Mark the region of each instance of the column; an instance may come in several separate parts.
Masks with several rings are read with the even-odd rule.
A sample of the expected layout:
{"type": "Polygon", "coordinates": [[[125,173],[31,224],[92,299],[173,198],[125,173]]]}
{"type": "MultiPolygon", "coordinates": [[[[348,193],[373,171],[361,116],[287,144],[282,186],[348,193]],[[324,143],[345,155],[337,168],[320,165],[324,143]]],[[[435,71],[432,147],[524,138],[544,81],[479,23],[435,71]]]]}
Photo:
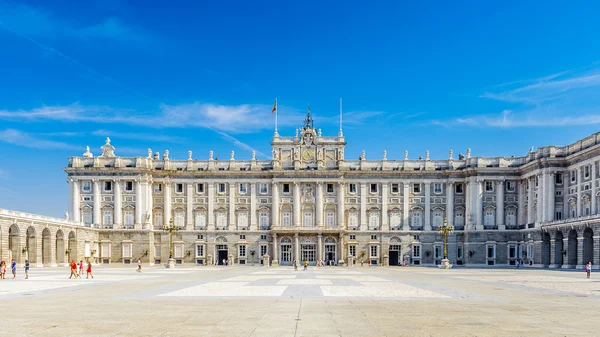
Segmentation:
{"type": "Polygon", "coordinates": [[[409,195],[410,191],[409,188],[409,183],[407,182],[403,182],[403,230],[407,232],[410,228],[409,219],[410,210],[409,209],[409,195]]]}
{"type": "Polygon", "coordinates": [[[526,221],[525,217],[525,213],[526,183],[522,180],[521,179],[518,183],[518,195],[517,224],[520,225],[524,224],[526,221]]]}
{"type": "Polygon", "coordinates": [[[529,177],[527,181],[528,187],[527,209],[527,224],[530,224],[534,222],[533,206],[534,192],[534,180],[533,182],[534,177],[529,177]]]}
{"type": "Polygon", "coordinates": [[[596,163],[592,161],[591,174],[591,179],[592,177],[591,184],[591,206],[590,210],[592,215],[597,213],[596,204],[596,163]]]}
{"type": "Polygon", "coordinates": [[[474,229],[474,225],[472,222],[474,221],[474,217],[472,207],[473,206],[472,201],[472,183],[470,177],[469,179],[465,181],[465,190],[464,188],[465,194],[465,230],[472,230],[474,229]]]}
{"type": "Polygon", "coordinates": [[[446,216],[447,224],[450,225],[454,225],[454,183],[449,181],[446,185],[446,216]]]}
{"type": "Polygon", "coordinates": [[[504,185],[505,185],[503,180],[501,180],[497,182],[496,197],[496,223],[498,230],[505,230],[504,219],[504,185]]]}
{"type": "Polygon", "coordinates": [[[271,218],[272,226],[275,227],[279,226],[279,190],[277,182],[273,182],[272,185],[272,214],[271,218]]]}
{"type": "Polygon", "coordinates": [[[186,224],[187,230],[193,230],[194,228],[194,220],[193,213],[194,205],[193,201],[194,187],[193,183],[188,182],[186,185],[186,193],[187,201],[186,206],[187,204],[186,211],[186,224]]]}
{"type": "Polygon", "coordinates": [[[140,230],[143,222],[142,216],[144,207],[144,199],[142,196],[142,182],[141,178],[139,178],[135,181],[136,189],[136,196],[135,201],[136,199],[135,216],[135,228],[140,230]]]}
{"type": "MultiPolygon", "coordinates": [[[[146,177],[145,184],[145,191],[146,199],[145,203],[146,209],[146,214],[147,220],[145,220],[145,224],[146,222],[149,227],[147,228],[153,228],[153,201],[154,203],[153,196],[153,183],[151,179],[152,178],[146,177]]],[[[152,263],[154,259],[151,259],[152,263]]]]}
{"type": "Polygon", "coordinates": [[[171,182],[169,178],[167,178],[164,183],[164,219],[163,224],[164,226],[168,226],[172,217],[171,206],[171,182]]]}
{"type": "Polygon", "coordinates": [[[94,178],[93,183],[93,222],[95,227],[97,228],[102,225],[101,216],[101,203],[100,184],[98,180],[94,178]]]}
{"type": "Polygon", "coordinates": [[[579,167],[575,170],[577,170],[577,175],[576,179],[577,179],[576,183],[577,193],[577,201],[576,199],[577,205],[577,217],[582,216],[582,206],[581,193],[582,187],[581,180],[581,167],[579,167]]]}
{"type": "Polygon", "coordinates": [[[578,232],[577,243],[577,264],[576,269],[583,269],[583,268],[588,261],[584,261],[583,258],[583,252],[584,248],[583,241],[583,236],[578,236],[580,235],[578,232]]]}
{"type": "Polygon", "coordinates": [[[323,247],[322,238],[322,234],[318,234],[318,243],[317,252],[318,260],[322,261],[323,259],[324,261],[323,254],[323,247]]]}
{"type": "Polygon", "coordinates": [[[71,215],[70,213],[71,220],[78,221],[82,221],[80,214],[80,185],[78,181],[79,180],[74,180],[73,183],[73,207],[71,215]]]}
{"type": "MultiPolygon", "coordinates": [[[[122,208],[122,197],[121,182],[118,180],[114,180],[114,209],[113,228],[117,229],[122,227],[123,223],[122,208]]],[[[136,215],[137,213],[137,206],[136,208],[136,215]]]]}
{"type": "Polygon", "coordinates": [[[277,266],[278,264],[278,258],[277,239],[277,234],[275,233],[273,233],[273,249],[272,264],[273,266],[277,266]]]}
{"type": "Polygon", "coordinates": [[[293,226],[297,227],[301,226],[301,212],[300,191],[300,185],[298,182],[294,182],[293,185],[293,211],[294,221],[293,226]]]}
{"type": "Polygon", "coordinates": [[[229,230],[233,230],[236,228],[235,213],[235,191],[236,183],[230,181],[229,186],[229,230]]]}
{"type": "Polygon", "coordinates": [[[553,221],[555,216],[555,172],[552,172],[547,175],[547,190],[546,197],[547,201],[546,214],[546,218],[545,216],[546,221],[553,221]]]}
{"type": "Polygon", "coordinates": [[[214,182],[209,182],[207,183],[208,195],[207,216],[208,220],[208,224],[207,229],[210,230],[215,230],[214,207],[215,187],[214,182]]]}
{"type": "Polygon", "coordinates": [[[556,240],[553,238],[551,238],[550,243],[550,260],[549,265],[550,263],[550,268],[556,268],[555,261],[556,251],[555,253],[556,245],[556,240]]]}
{"type": "Polygon", "coordinates": [[[536,218],[536,223],[540,223],[543,222],[544,204],[543,196],[544,196],[545,175],[544,173],[537,175],[538,179],[537,203],[536,218]]]}
{"type": "MultiPolygon", "coordinates": [[[[34,253],[36,257],[36,267],[44,267],[42,255],[43,254],[42,249],[42,243],[43,237],[40,232],[40,234],[38,235],[34,238],[36,242],[35,244],[35,248],[36,248],[34,253]]],[[[48,266],[48,265],[49,264],[45,265],[48,266]]]]}
{"type": "Polygon", "coordinates": [[[389,183],[385,182],[381,184],[382,188],[381,217],[381,229],[384,231],[389,231],[389,226],[388,205],[388,193],[389,183]]]}
{"type": "Polygon", "coordinates": [[[337,209],[338,217],[337,215],[338,227],[339,227],[343,229],[345,228],[345,185],[342,181],[338,185],[338,196],[337,209]]]}
{"type": "Polygon", "coordinates": [[[298,233],[295,233],[294,246],[294,252],[295,256],[294,258],[298,263],[299,265],[303,265],[302,261],[301,260],[300,252],[299,235],[298,233]]]}
{"type": "Polygon", "coordinates": [[[251,199],[250,200],[250,230],[255,230],[259,227],[257,227],[256,206],[256,183],[251,183],[250,186],[251,199]]]}
{"type": "Polygon", "coordinates": [[[476,198],[476,217],[477,221],[476,226],[476,230],[483,230],[483,211],[482,207],[483,191],[483,180],[478,178],[476,186],[475,184],[476,194],[475,192],[476,198]]]}
{"type": "Polygon", "coordinates": [[[366,183],[361,183],[360,186],[360,230],[362,231],[366,230],[367,226],[367,215],[366,211],[367,205],[367,187],[366,183]]]}
{"type": "MultiPolygon", "coordinates": [[[[57,262],[56,255],[57,251],[56,242],[56,233],[51,231],[49,242],[50,243],[50,247],[49,252],[50,250],[49,262],[51,267],[57,267],[57,262]]],[[[4,244],[2,248],[4,249],[4,244]]],[[[6,234],[5,237],[7,237],[6,234]]]]}
{"type": "Polygon", "coordinates": [[[317,182],[316,201],[316,226],[318,227],[322,227],[323,225],[323,183],[321,182],[317,182]]]}
{"type": "Polygon", "coordinates": [[[430,194],[431,190],[431,185],[428,181],[424,184],[425,192],[425,201],[424,222],[424,230],[427,231],[431,231],[431,198],[430,194]]]}
{"type": "Polygon", "coordinates": [[[68,188],[68,213],[70,217],[73,217],[74,209],[74,192],[75,186],[74,179],[70,178],[68,180],[67,178],[68,188]]]}
{"type": "Polygon", "coordinates": [[[568,199],[569,191],[569,183],[568,183],[570,180],[568,171],[564,171],[563,174],[563,219],[567,219],[571,217],[569,206],[569,197],[568,199]]]}
{"type": "Polygon", "coordinates": [[[338,258],[339,261],[345,261],[342,263],[346,263],[346,253],[345,255],[346,250],[344,248],[344,237],[343,233],[340,233],[339,236],[339,250],[340,254],[338,258]]]}

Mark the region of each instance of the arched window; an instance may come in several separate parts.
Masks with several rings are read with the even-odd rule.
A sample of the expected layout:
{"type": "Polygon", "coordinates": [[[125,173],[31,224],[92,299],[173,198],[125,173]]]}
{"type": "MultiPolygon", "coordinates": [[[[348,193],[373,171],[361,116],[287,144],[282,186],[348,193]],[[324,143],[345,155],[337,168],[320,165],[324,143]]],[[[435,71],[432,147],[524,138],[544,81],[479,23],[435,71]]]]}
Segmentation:
{"type": "Polygon", "coordinates": [[[492,209],[487,209],[485,210],[484,221],[484,226],[487,227],[493,227],[495,224],[495,211],[492,209]]]}
{"type": "Polygon", "coordinates": [[[195,227],[196,229],[203,228],[206,226],[206,213],[202,210],[200,210],[195,212],[195,227]]]}
{"type": "Polygon", "coordinates": [[[184,227],[185,223],[185,217],[183,212],[177,212],[175,213],[174,224],[179,227],[184,227]]]}
{"type": "Polygon", "coordinates": [[[247,228],[248,226],[248,216],[247,212],[243,211],[239,211],[237,215],[237,224],[238,228],[247,228]]]}
{"type": "Polygon", "coordinates": [[[422,214],[420,210],[413,210],[411,213],[411,226],[413,227],[417,227],[417,228],[422,226],[422,214]]]}
{"type": "Polygon", "coordinates": [[[436,228],[443,225],[443,212],[440,210],[435,210],[433,216],[433,226],[437,227],[436,228]]]}
{"type": "Polygon", "coordinates": [[[455,212],[454,221],[454,226],[463,226],[465,225],[465,221],[464,212],[461,210],[455,212]]]}
{"type": "Polygon", "coordinates": [[[226,228],[227,226],[227,217],[225,212],[223,211],[219,211],[221,212],[217,212],[216,222],[218,228],[226,228]]]}
{"type": "Polygon", "coordinates": [[[379,213],[376,211],[372,211],[370,212],[369,213],[369,229],[378,229],[379,227],[379,213]]]}
{"type": "Polygon", "coordinates": [[[357,228],[359,227],[358,220],[358,215],[356,211],[351,211],[348,215],[348,227],[351,228],[357,228]]]}
{"type": "Polygon", "coordinates": [[[313,219],[313,214],[312,209],[307,207],[307,208],[304,209],[303,217],[303,221],[304,227],[313,227],[314,224],[313,219]]]}
{"type": "Polygon", "coordinates": [[[514,208],[510,208],[506,210],[506,215],[505,213],[506,219],[506,225],[509,226],[515,226],[516,224],[516,212],[514,208]]]}
{"type": "Polygon", "coordinates": [[[326,226],[329,227],[335,227],[335,214],[333,211],[329,210],[326,214],[326,226]]]}
{"type": "Polygon", "coordinates": [[[391,228],[396,228],[401,226],[401,219],[400,212],[397,210],[395,210],[391,212],[390,217],[390,224],[391,228]]]}
{"type": "Polygon", "coordinates": [[[261,211],[259,214],[259,225],[260,229],[265,229],[269,227],[269,216],[267,211],[261,211]]]}

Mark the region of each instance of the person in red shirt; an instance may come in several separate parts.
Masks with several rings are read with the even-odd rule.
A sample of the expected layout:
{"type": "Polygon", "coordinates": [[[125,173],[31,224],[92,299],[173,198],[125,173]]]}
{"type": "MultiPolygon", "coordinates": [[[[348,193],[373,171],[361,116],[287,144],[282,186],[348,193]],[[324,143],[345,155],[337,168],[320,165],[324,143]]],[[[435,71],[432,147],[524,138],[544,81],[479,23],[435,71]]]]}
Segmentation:
{"type": "Polygon", "coordinates": [[[71,279],[74,275],[76,279],[78,277],[80,276],[77,274],[77,265],[75,261],[73,259],[70,263],[70,267],[71,273],[69,279],[71,279]]]}

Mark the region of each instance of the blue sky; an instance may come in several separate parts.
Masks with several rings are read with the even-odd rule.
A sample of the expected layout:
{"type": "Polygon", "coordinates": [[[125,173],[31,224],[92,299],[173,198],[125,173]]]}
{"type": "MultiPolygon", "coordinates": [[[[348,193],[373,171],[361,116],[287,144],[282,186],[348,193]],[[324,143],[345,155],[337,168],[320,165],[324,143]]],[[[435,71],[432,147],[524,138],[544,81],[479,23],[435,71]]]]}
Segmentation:
{"type": "Polygon", "coordinates": [[[194,158],[206,159],[210,150],[225,158],[233,149],[239,159],[249,158],[253,148],[260,160],[268,157],[274,121],[270,111],[275,96],[279,101],[280,135],[291,135],[300,126],[308,104],[323,135],[337,135],[339,98],[343,97],[347,159],[357,158],[364,149],[368,159],[380,159],[385,148],[389,159],[402,158],[405,149],[414,160],[429,150],[433,159],[446,159],[450,148],[457,154],[471,147],[473,156],[523,156],[531,146],[565,145],[596,132],[600,123],[600,20],[596,19],[600,5],[594,2],[571,4],[563,2],[478,1],[405,3],[400,1],[378,2],[374,5],[359,1],[250,2],[246,1],[180,2],[136,1],[0,1],[0,207],[63,217],[67,207],[67,186],[64,171],[69,156],[81,155],[88,144],[96,155],[106,136],[110,136],[119,156],[146,156],[147,147],[162,154],[167,148],[174,159],[185,159],[192,149],[194,158]]]}

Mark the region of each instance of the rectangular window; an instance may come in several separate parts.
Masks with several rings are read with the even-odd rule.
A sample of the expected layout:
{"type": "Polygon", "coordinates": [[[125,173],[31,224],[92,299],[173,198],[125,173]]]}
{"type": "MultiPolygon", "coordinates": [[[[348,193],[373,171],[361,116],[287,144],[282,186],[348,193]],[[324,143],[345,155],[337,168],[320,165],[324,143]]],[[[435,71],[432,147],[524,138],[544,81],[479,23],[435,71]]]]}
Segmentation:
{"type": "Polygon", "coordinates": [[[265,255],[267,254],[268,246],[264,245],[260,245],[260,248],[259,255],[261,258],[265,255]]]}
{"type": "Polygon", "coordinates": [[[268,184],[264,183],[261,183],[259,186],[259,193],[262,194],[267,194],[268,192],[268,184]]]}
{"type": "Polygon", "coordinates": [[[590,166],[588,165],[584,167],[584,176],[585,178],[589,178],[590,174],[590,166]]]}
{"type": "Polygon", "coordinates": [[[200,194],[204,193],[204,184],[200,183],[196,185],[196,191],[199,195],[200,194]]]}
{"type": "Polygon", "coordinates": [[[112,182],[110,181],[105,181],[104,184],[104,191],[107,192],[111,192],[112,190],[112,182]]]}
{"type": "Polygon", "coordinates": [[[353,212],[348,215],[348,226],[352,229],[357,229],[358,227],[358,214],[355,212],[353,212]]]}
{"type": "Polygon", "coordinates": [[[463,246],[461,245],[457,245],[457,259],[463,259],[463,246]]]}
{"type": "Polygon", "coordinates": [[[328,183],[326,189],[327,187],[327,193],[334,193],[334,186],[335,185],[328,183]]]}
{"type": "Polygon", "coordinates": [[[290,193],[290,184],[288,183],[284,183],[283,186],[283,193],[290,193]]]}
{"type": "Polygon", "coordinates": [[[563,182],[563,178],[562,173],[556,173],[555,178],[555,183],[561,185],[563,182]]]}
{"type": "Polygon", "coordinates": [[[371,235],[371,240],[377,240],[377,235],[371,235]]]}
{"type": "Polygon", "coordinates": [[[420,253],[421,249],[420,245],[414,245],[412,251],[412,257],[415,258],[420,258],[420,253]]]}
{"type": "Polygon", "coordinates": [[[438,194],[442,193],[442,185],[439,183],[434,183],[434,193],[438,194]]]}
{"type": "Polygon", "coordinates": [[[327,212],[326,215],[326,226],[329,227],[334,227],[335,225],[335,216],[334,212],[327,212]]]}
{"type": "Polygon", "coordinates": [[[131,258],[132,256],[132,244],[130,243],[123,243],[122,248],[123,259],[124,258],[131,258]]]}
{"type": "Polygon", "coordinates": [[[282,215],[282,226],[291,226],[291,216],[290,212],[283,212],[282,215]]]}
{"type": "Polygon", "coordinates": [[[455,190],[456,194],[461,194],[463,193],[463,189],[464,187],[462,183],[457,183],[455,187],[455,190]]]}
{"type": "Polygon", "coordinates": [[[356,193],[357,189],[357,188],[356,184],[352,183],[353,184],[349,184],[349,192],[352,193],[356,193]]]}
{"type": "Polygon", "coordinates": [[[354,245],[350,245],[349,248],[349,255],[353,257],[356,257],[356,246],[354,245]]]}
{"type": "Polygon", "coordinates": [[[83,220],[84,224],[91,224],[92,222],[92,216],[93,216],[91,211],[84,211],[82,215],[83,220]]]}
{"type": "Polygon", "coordinates": [[[570,171],[571,182],[576,182],[576,171],[570,171]]]}
{"type": "Polygon", "coordinates": [[[246,183],[243,183],[239,184],[239,193],[241,194],[245,194],[247,193],[248,185],[246,183]]]}
{"type": "Polygon", "coordinates": [[[162,184],[155,184],[154,187],[154,192],[157,193],[161,193],[162,191],[162,184]]]}
{"type": "Polygon", "coordinates": [[[106,226],[112,226],[113,222],[113,215],[112,211],[108,210],[103,212],[103,225],[106,226]]]}
{"type": "Polygon", "coordinates": [[[514,192],[515,190],[515,182],[511,181],[507,181],[506,184],[506,191],[509,192],[514,192]]]}
{"type": "Polygon", "coordinates": [[[196,257],[203,257],[204,255],[204,245],[196,245],[196,257]]]}
{"type": "Polygon", "coordinates": [[[124,224],[126,228],[132,228],[134,225],[134,211],[130,210],[128,210],[124,212],[124,224]]]}
{"type": "Polygon", "coordinates": [[[225,193],[225,184],[223,183],[219,183],[218,186],[218,193],[225,193]]]}
{"type": "Polygon", "coordinates": [[[492,244],[488,244],[490,245],[487,245],[487,257],[488,259],[492,259],[496,258],[496,246],[492,244]]]}
{"type": "Polygon", "coordinates": [[[83,181],[85,182],[82,182],[82,191],[85,192],[90,192],[91,190],[91,182],[87,181],[83,181]]]}
{"type": "Polygon", "coordinates": [[[416,183],[414,184],[413,185],[413,193],[415,194],[420,193],[420,184],[416,183]]]}
{"type": "Polygon", "coordinates": [[[161,245],[155,245],[154,248],[154,254],[155,258],[156,258],[160,259],[161,255],[161,245]]]}
{"type": "Polygon", "coordinates": [[[485,184],[485,191],[488,192],[493,192],[494,190],[494,182],[492,181],[486,181],[485,184]]]}
{"type": "Polygon", "coordinates": [[[371,246],[370,247],[370,258],[377,258],[378,256],[378,246],[374,245],[373,245],[371,246]]]}
{"type": "Polygon", "coordinates": [[[178,183],[176,184],[175,185],[176,189],[176,193],[183,193],[183,185],[182,183],[178,183]]]}
{"type": "Polygon", "coordinates": [[[434,259],[441,259],[443,254],[442,251],[442,247],[443,246],[438,245],[434,246],[434,259]]]}
{"type": "Polygon", "coordinates": [[[132,181],[129,181],[125,182],[125,191],[131,192],[132,190],[133,192],[133,183],[132,181]]]}
{"type": "Polygon", "coordinates": [[[557,211],[556,214],[556,220],[562,220],[562,211],[557,211]]]}
{"type": "Polygon", "coordinates": [[[260,212],[259,215],[259,229],[269,229],[269,216],[267,212],[260,212]]]}
{"type": "Polygon", "coordinates": [[[378,186],[377,184],[372,184],[374,183],[370,184],[370,192],[373,193],[377,193],[378,189],[377,190],[378,186]]]}
{"type": "Polygon", "coordinates": [[[260,240],[267,240],[267,235],[263,234],[260,235],[260,240]]]}
{"type": "Polygon", "coordinates": [[[535,179],[535,187],[538,187],[539,183],[539,176],[536,176],[535,179]]]}
{"type": "Polygon", "coordinates": [[[241,234],[240,236],[240,240],[245,240],[246,239],[246,235],[245,234],[241,234]]]}
{"type": "Polygon", "coordinates": [[[356,235],[350,235],[349,238],[351,240],[355,240],[356,239],[356,235]]]}
{"type": "Polygon", "coordinates": [[[508,253],[508,257],[509,259],[513,259],[517,258],[517,249],[516,245],[509,245],[508,253]]]}
{"type": "Polygon", "coordinates": [[[241,258],[245,258],[246,256],[246,245],[240,245],[239,248],[239,257],[241,258]]]}
{"type": "Polygon", "coordinates": [[[392,193],[399,193],[399,184],[395,183],[394,182],[391,186],[392,193]]]}

